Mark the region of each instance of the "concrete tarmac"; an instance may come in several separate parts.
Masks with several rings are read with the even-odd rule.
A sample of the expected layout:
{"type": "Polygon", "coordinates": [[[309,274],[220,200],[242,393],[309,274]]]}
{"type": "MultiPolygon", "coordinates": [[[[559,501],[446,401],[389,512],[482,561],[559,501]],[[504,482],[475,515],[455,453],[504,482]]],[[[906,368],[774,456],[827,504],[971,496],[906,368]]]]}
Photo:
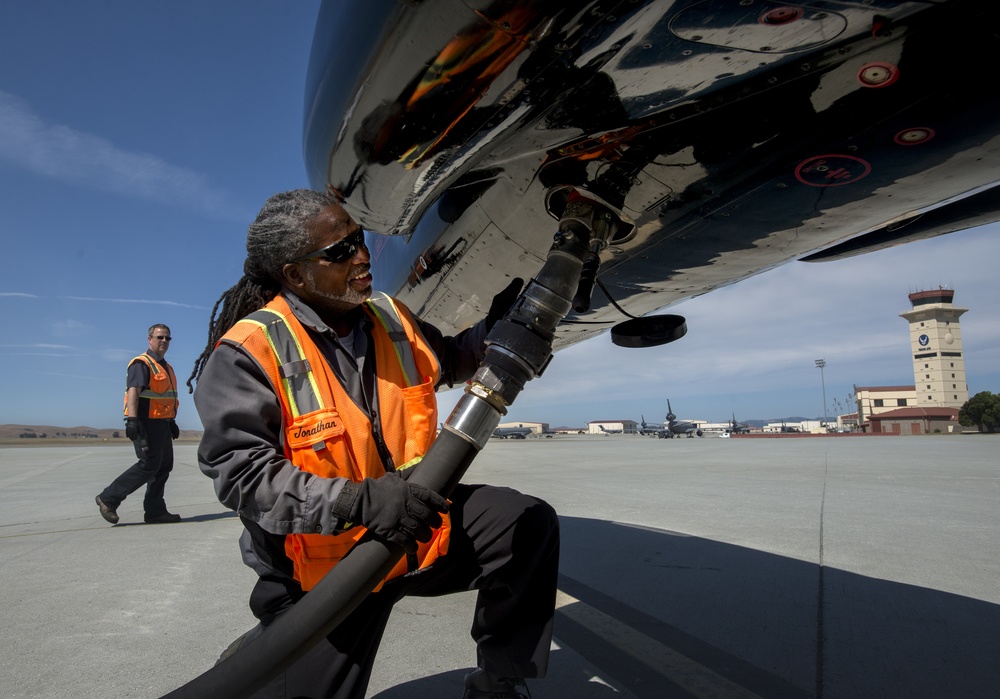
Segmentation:
{"type": "MultiPolygon", "coordinates": [[[[616,435],[491,441],[463,480],[512,486],[548,500],[560,514],[563,540],[556,628],[548,679],[528,681],[533,699],[658,699],[666,697],[1000,697],[1000,437],[951,436],[789,439],[659,439],[616,435]]],[[[0,448],[0,697],[61,698],[160,697],[209,668],[228,643],[255,624],[245,602],[256,577],[238,558],[239,521],[216,501],[210,480],[197,471],[195,445],[177,445],[175,470],[166,487],[168,507],[185,519],[177,525],[143,525],[140,491],[122,503],[118,526],[101,519],[93,497],[134,460],[129,446],[81,446],[0,448]]],[[[464,675],[475,665],[475,648],[469,636],[474,593],[432,599],[406,598],[394,609],[369,689],[370,699],[459,699],[464,675]]]]}

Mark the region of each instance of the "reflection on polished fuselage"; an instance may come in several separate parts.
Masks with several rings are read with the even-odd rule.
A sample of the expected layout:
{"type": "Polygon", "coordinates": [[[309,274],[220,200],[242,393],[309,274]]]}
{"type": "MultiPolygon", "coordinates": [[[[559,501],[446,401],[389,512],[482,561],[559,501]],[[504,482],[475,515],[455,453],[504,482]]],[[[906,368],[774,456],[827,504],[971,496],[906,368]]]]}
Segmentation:
{"type": "MultiPolygon", "coordinates": [[[[1000,4],[965,1],[844,3],[824,2],[808,7],[714,0],[588,3],[433,0],[410,4],[379,0],[345,6],[338,0],[326,0],[320,13],[308,80],[305,143],[308,174],[313,186],[336,192],[361,226],[387,235],[371,242],[377,284],[447,332],[467,327],[485,314],[493,294],[513,276],[529,277],[541,266],[557,224],[545,204],[557,188],[575,187],[594,193],[636,225],[628,236],[613,237],[602,252],[601,280],[612,297],[631,314],[641,315],[793,260],[835,258],[997,220],[1000,199],[1000,84],[982,77],[996,72],[1000,58],[1000,4]]],[[[606,330],[622,316],[600,292],[589,311],[569,316],[557,329],[557,349],[606,330]]]]}

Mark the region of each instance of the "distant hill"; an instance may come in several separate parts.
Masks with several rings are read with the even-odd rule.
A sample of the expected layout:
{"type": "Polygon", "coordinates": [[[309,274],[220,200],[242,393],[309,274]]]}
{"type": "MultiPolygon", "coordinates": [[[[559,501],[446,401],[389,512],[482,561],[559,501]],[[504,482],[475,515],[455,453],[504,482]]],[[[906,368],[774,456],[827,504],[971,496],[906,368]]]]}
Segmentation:
{"type": "MultiPolygon", "coordinates": [[[[124,426],[113,428],[95,428],[87,426],[77,426],[71,427],[43,425],[0,424],[0,440],[21,440],[33,442],[44,440],[85,440],[104,441],[119,440],[123,443],[127,443],[124,426]]],[[[202,434],[200,430],[182,430],[180,436],[181,440],[199,440],[202,434]]]]}
{"type": "Polygon", "coordinates": [[[800,423],[806,421],[811,421],[820,420],[823,418],[810,418],[798,416],[793,416],[789,417],[784,417],[765,419],[751,419],[738,421],[753,427],[763,427],[769,424],[776,423],[800,423]]]}

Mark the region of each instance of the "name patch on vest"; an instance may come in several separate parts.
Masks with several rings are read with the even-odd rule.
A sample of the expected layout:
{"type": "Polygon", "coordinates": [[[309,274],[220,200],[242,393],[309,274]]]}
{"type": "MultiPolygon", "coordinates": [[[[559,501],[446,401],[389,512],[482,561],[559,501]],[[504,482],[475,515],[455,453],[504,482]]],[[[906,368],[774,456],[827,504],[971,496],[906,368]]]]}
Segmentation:
{"type": "Polygon", "coordinates": [[[336,412],[330,411],[322,411],[299,417],[290,427],[287,432],[289,445],[294,448],[314,444],[344,434],[345,428],[342,420],[336,412]]]}

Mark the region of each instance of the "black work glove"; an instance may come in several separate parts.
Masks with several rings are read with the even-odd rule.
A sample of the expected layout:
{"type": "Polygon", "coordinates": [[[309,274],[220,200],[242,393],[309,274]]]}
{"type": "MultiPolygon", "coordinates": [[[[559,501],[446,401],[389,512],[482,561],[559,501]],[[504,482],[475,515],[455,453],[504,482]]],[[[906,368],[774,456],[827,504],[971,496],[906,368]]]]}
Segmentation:
{"type": "Polygon", "coordinates": [[[126,435],[129,440],[133,442],[145,438],[146,435],[144,427],[138,418],[134,418],[130,417],[125,419],[126,425],[126,435]]]}
{"type": "Polygon", "coordinates": [[[176,423],[174,419],[169,419],[168,424],[172,440],[173,439],[177,439],[179,436],[179,428],[176,423]]]}
{"type": "Polygon", "coordinates": [[[377,536],[392,542],[412,553],[417,550],[417,543],[430,540],[433,528],[439,527],[442,522],[440,514],[448,511],[447,501],[440,495],[425,487],[409,483],[394,473],[390,473],[378,479],[366,478],[359,483],[351,482],[346,483],[332,509],[333,513],[342,519],[363,525],[377,536]]]}
{"type": "Polygon", "coordinates": [[[488,333],[496,323],[503,318],[517,299],[520,293],[524,283],[521,278],[514,278],[506,288],[494,296],[489,310],[486,317],[486,330],[488,333]]]}

